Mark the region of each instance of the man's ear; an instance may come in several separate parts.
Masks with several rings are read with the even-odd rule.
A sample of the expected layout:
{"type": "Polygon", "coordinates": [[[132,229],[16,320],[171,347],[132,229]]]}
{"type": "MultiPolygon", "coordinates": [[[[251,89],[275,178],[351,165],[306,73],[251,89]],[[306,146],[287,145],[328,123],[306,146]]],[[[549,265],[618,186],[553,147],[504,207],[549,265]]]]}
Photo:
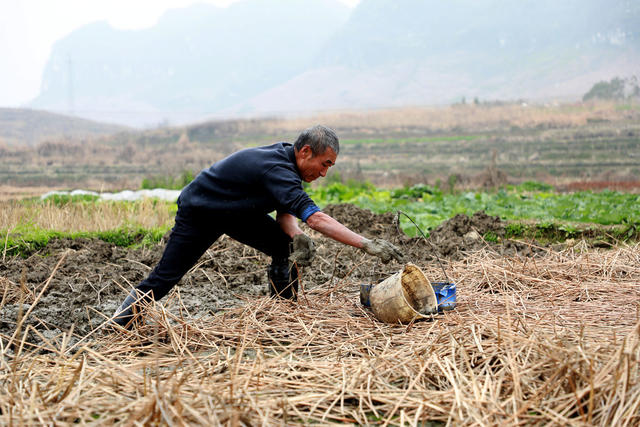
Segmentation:
{"type": "Polygon", "coordinates": [[[304,158],[308,158],[312,157],[313,153],[310,146],[309,145],[305,145],[301,148],[300,152],[303,156],[304,158]]]}

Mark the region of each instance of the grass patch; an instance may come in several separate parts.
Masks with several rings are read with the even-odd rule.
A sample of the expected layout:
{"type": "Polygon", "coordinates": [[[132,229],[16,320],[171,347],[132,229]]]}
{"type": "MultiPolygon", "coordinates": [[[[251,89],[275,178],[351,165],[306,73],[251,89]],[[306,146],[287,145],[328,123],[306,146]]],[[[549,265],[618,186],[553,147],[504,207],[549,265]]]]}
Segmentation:
{"type": "Polygon", "coordinates": [[[554,222],[541,222],[527,221],[525,222],[517,221],[507,223],[505,230],[505,238],[510,239],[535,240],[543,244],[564,241],[569,239],[584,240],[597,246],[605,245],[607,246],[614,245],[621,242],[632,242],[640,240],[640,234],[637,224],[622,224],[606,226],[595,224],[582,224],[554,222]]]}
{"type": "Polygon", "coordinates": [[[91,194],[74,195],[66,194],[53,194],[46,199],[53,205],[60,206],[65,205],[73,203],[91,203],[97,201],[99,198],[99,196],[91,194]]]}
{"type": "MultiPolygon", "coordinates": [[[[76,239],[81,238],[98,239],[117,246],[131,248],[135,248],[143,246],[149,246],[158,243],[169,229],[169,227],[148,229],[141,227],[135,228],[123,227],[116,229],[103,231],[85,232],[62,232],[51,230],[33,229],[26,231],[18,230],[10,233],[0,232],[0,241],[3,245],[1,251],[3,256],[16,256],[27,257],[45,249],[49,242],[55,239],[76,239]]],[[[41,254],[46,255],[49,253],[45,251],[41,254]]]]}

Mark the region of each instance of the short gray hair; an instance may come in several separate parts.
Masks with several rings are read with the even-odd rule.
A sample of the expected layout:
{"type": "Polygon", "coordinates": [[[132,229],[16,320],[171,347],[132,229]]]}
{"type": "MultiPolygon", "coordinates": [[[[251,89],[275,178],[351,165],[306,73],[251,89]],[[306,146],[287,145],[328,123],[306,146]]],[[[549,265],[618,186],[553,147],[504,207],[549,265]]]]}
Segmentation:
{"type": "Polygon", "coordinates": [[[316,125],[303,131],[294,143],[294,148],[299,151],[306,145],[309,145],[314,156],[320,154],[324,153],[327,148],[331,148],[337,156],[339,153],[339,141],[337,136],[333,130],[327,127],[320,125],[316,125]]]}

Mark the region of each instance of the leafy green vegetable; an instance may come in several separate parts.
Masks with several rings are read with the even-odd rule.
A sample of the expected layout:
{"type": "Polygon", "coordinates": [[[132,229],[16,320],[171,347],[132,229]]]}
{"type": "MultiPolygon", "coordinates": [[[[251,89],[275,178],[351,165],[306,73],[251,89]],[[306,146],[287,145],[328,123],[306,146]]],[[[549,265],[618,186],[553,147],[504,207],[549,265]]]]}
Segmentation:
{"type": "MultiPolygon", "coordinates": [[[[586,191],[564,194],[553,192],[552,187],[537,183],[528,183],[491,193],[470,191],[457,194],[446,193],[435,187],[420,185],[392,190],[377,189],[372,184],[361,184],[357,186],[333,183],[332,184],[308,189],[310,195],[320,207],[336,203],[351,203],[378,213],[398,210],[402,210],[411,216],[423,230],[430,230],[442,222],[460,213],[470,215],[478,211],[484,211],[490,215],[497,215],[503,220],[533,220],[550,224],[561,222],[593,223],[605,225],[622,224],[640,224],[640,195],[609,191],[597,192],[586,191]]],[[[413,225],[408,221],[400,223],[405,231],[412,235],[413,225]]],[[[576,230],[569,225],[564,225],[563,232],[570,237],[576,230]]],[[[519,226],[507,231],[514,234],[519,226]]]]}

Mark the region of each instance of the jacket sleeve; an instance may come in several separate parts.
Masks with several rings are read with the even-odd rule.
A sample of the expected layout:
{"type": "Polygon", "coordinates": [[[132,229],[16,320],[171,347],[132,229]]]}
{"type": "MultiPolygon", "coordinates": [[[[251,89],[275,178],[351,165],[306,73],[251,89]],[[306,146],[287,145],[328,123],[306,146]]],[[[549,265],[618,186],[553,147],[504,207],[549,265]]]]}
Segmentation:
{"type": "Polygon", "coordinates": [[[277,165],[267,171],[263,176],[264,179],[263,184],[266,190],[276,201],[278,205],[278,211],[287,212],[292,214],[304,221],[314,213],[320,210],[304,190],[300,179],[297,173],[289,168],[284,166],[277,165]]]}

